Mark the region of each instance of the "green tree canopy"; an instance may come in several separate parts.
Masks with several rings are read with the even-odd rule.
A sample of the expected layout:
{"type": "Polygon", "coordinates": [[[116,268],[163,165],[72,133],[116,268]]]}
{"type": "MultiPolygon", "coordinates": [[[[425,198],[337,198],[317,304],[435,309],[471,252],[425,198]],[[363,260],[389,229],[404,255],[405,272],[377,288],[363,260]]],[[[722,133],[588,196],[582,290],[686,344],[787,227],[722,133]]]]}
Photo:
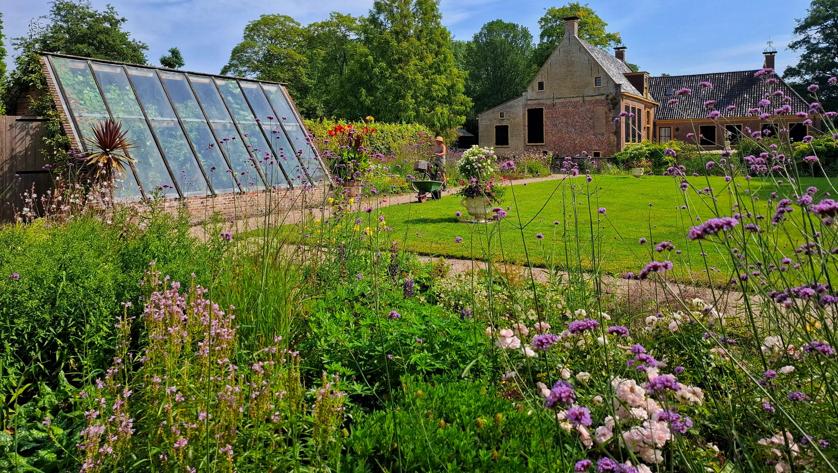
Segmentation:
{"type": "Polygon", "coordinates": [[[185,64],[184,59],[180,51],[177,47],[174,47],[169,49],[167,54],[160,57],[160,64],[164,67],[172,69],[181,69],[185,64]]]}
{"type": "Polygon", "coordinates": [[[596,14],[594,10],[587,4],[583,5],[577,2],[572,2],[563,6],[548,8],[544,15],[539,19],[540,35],[540,40],[533,57],[533,61],[537,67],[542,66],[555,48],[561,41],[565,33],[565,23],[564,18],[571,16],[579,16],[579,37],[594,46],[607,48],[621,44],[620,34],[608,32],[606,22],[596,14]]]}
{"type": "Polygon", "coordinates": [[[310,24],[306,28],[304,53],[307,59],[309,81],[316,86],[310,87],[308,97],[300,98],[305,112],[312,116],[336,116],[347,117],[351,107],[346,98],[353,93],[349,88],[351,64],[365,54],[365,49],[359,41],[361,26],[360,20],[352,16],[334,12],[327,20],[310,24]]]}
{"type": "Polygon", "coordinates": [[[38,51],[63,53],[101,59],[121,61],[140,64],[145,64],[147,47],[144,43],[133,39],[129,33],[123,30],[125,19],[109,4],[103,11],[95,10],[87,0],[54,0],[51,4],[49,13],[33,22],[26,36],[15,38],[12,43],[19,55],[15,58],[15,69],[9,76],[6,86],[6,104],[14,104],[19,96],[31,88],[42,88],[44,83],[38,51]]]}
{"type": "Polygon", "coordinates": [[[228,62],[220,73],[243,77],[287,83],[290,92],[298,101],[305,97],[309,87],[308,68],[308,60],[304,53],[306,44],[306,34],[303,26],[289,16],[272,14],[262,16],[246,25],[242,41],[233,48],[228,62]]]}
{"type": "Polygon", "coordinates": [[[396,122],[415,122],[423,124],[441,133],[462,125],[472,104],[465,94],[465,73],[456,64],[450,32],[442,24],[437,0],[376,0],[363,27],[362,41],[370,54],[356,63],[358,106],[355,111],[366,110],[382,120],[396,122]]]}
{"type": "Polygon", "coordinates": [[[527,27],[499,20],[495,20],[485,24],[468,45],[465,63],[468,74],[467,93],[473,101],[475,113],[483,111],[521,94],[526,88],[533,75],[535,69],[531,60],[533,49],[533,38],[527,27]]]}
{"type": "Polygon", "coordinates": [[[797,21],[794,33],[797,38],[788,45],[791,49],[800,52],[800,60],[796,66],[788,67],[784,73],[784,77],[790,80],[805,97],[810,94],[805,89],[810,84],[819,84],[818,98],[827,110],[838,110],[838,88],[827,83],[829,77],[838,75],[838,0],[813,0],[807,13],[806,17],[797,21]]]}

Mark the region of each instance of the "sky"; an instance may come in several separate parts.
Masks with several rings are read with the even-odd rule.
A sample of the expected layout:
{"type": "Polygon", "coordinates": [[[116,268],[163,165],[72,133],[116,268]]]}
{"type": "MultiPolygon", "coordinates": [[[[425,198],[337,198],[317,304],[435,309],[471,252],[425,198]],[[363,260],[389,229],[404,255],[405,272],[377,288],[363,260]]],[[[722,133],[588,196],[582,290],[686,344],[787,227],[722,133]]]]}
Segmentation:
{"type": "MultiPolygon", "coordinates": [[[[787,47],[792,38],[795,20],[805,16],[809,0],[610,0],[589,0],[588,4],[608,23],[608,30],[620,33],[627,48],[627,60],[654,75],[665,73],[673,75],[755,69],[762,66],[762,52],[771,40],[777,52],[777,69],[781,71],[797,62],[798,55],[787,47]]],[[[324,19],[333,11],[363,16],[371,6],[374,0],[90,0],[98,10],[111,3],[127,20],[125,28],[149,46],[148,57],[153,64],[171,47],[177,46],[184,55],[187,70],[216,73],[226,64],[231,50],[240,40],[245,25],[263,14],[286,14],[305,24],[324,19]]],[[[443,22],[457,39],[468,40],[488,21],[499,19],[525,25],[538,40],[538,20],[547,7],[564,5],[565,0],[549,2],[530,0],[441,0],[443,22]]],[[[10,39],[25,34],[31,21],[48,12],[50,0],[0,0],[0,11],[3,15],[10,67],[14,52],[10,39]]]]}

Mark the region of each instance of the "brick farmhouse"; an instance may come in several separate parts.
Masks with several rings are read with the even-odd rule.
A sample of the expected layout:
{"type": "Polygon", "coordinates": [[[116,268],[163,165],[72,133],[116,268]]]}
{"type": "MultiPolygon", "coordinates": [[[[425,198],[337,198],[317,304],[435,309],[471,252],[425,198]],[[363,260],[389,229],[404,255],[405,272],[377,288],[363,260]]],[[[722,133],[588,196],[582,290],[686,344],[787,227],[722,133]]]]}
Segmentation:
{"type": "MultiPolygon", "coordinates": [[[[807,134],[806,115],[808,104],[780,78],[774,75],[767,79],[758,69],[745,71],[652,77],[646,72],[633,72],[626,63],[624,46],[617,47],[613,55],[578,38],[578,17],[565,18],[566,34],[522,95],[478,114],[480,146],[493,146],[499,155],[516,155],[529,152],[571,156],[585,153],[595,158],[611,156],[629,144],[644,141],[664,142],[678,140],[699,144],[708,149],[720,149],[738,141],[740,134],[762,133],[769,134],[787,130],[792,140],[798,140],[807,134]],[[759,119],[760,112],[771,112],[771,124],[759,119]],[[708,116],[714,109],[720,115],[714,119],[708,116]]],[[[767,49],[764,53],[763,69],[773,69],[776,51],[767,49]]]]}

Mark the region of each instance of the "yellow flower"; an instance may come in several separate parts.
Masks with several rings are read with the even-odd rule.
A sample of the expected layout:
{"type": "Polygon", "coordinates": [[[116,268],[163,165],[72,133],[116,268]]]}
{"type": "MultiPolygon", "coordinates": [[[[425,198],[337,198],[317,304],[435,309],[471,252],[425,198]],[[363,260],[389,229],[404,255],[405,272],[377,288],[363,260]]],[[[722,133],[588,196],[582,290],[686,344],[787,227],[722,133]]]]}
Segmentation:
{"type": "Polygon", "coordinates": [[[331,205],[332,204],[336,201],[335,200],[333,197],[329,197],[327,200],[327,203],[331,205]]]}
{"type": "Polygon", "coordinates": [[[371,236],[373,233],[373,229],[369,227],[366,227],[365,230],[364,230],[367,236],[371,236]]]}
{"type": "Polygon", "coordinates": [[[348,202],[351,207],[352,204],[353,206],[355,202],[355,198],[353,197],[351,197],[348,202]]]}
{"type": "Polygon", "coordinates": [[[366,117],[366,121],[369,123],[373,123],[375,120],[373,116],[371,115],[370,115],[366,117]]]}
{"type": "Polygon", "coordinates": [[[354,225],[353,227],[353,231],[357,231],[356,232],[360,230],[360,225],[354,225]]]}

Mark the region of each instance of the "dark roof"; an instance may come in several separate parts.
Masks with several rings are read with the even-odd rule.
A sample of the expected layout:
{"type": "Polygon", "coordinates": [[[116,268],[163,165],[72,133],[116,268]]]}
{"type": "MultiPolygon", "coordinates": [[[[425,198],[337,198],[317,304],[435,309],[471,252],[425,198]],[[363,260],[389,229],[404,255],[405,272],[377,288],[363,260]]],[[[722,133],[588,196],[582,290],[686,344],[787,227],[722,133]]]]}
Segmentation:
{"type": "Polygon", "coordinates": [[[656,112],[656,120],[685,119],[705,119],[710,111],[703,104],[708,100],[716,100],[715,109],[719,111],[722,117],[748,117],[748,109],[759,107],[758,102],[765,97],[771,100],[771,106],[762,108],[767,112],[772,112],[786,104],[791,105],[791,114],[808,111],[808,104],[776,74],[769,77],[778,81],[769,80],[768,76],[756,77],[757,70],[673,76],[650,77],[650,93],[660,104],[656,112]],[[689,88],[693,94],[676,96],[675,92],[682,88],[689,88]],[[712,84],[712,88],[704,88],[699,84],[705,80],[712,84]],[[669,105],[670,99],[677,99],[677,103],[669,105]],[[778,90],[783,92],[782,96],[773,94],[778,90]],[[789,101],[783,102],[783,96],[790,97],[789,101]]]}
{"type": "Polygon", "coordinates": [[[601,48],[592,45],[583,40],[578,39],[614,82],[620,84],[622,91],[640,96],[644,95],[630,83],[625,74],[633,71],[622,61],[601,48]]]}

